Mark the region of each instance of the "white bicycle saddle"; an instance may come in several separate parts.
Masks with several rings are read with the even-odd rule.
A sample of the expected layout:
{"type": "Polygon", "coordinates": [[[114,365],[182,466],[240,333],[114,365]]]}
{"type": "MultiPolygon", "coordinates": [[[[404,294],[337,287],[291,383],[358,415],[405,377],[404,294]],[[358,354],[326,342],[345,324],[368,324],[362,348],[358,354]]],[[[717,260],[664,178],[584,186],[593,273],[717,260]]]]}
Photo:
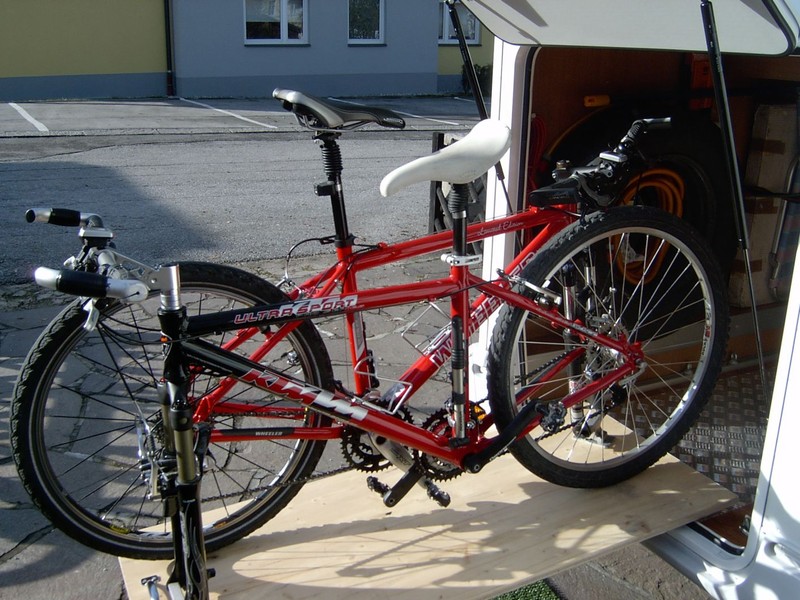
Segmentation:
{"type": "Polygon", "coordinates": [[[410,162],[396,169],[384,177],[380,185],[380,192],[385,198],[412,184],[427,181],[442,181],[452,183],[469,183],[485,173],[500,160],[510,146],[511,133],[508,127],[499,121],[487,119],[477,123],[465,137],[438,151],[410,162]]]}

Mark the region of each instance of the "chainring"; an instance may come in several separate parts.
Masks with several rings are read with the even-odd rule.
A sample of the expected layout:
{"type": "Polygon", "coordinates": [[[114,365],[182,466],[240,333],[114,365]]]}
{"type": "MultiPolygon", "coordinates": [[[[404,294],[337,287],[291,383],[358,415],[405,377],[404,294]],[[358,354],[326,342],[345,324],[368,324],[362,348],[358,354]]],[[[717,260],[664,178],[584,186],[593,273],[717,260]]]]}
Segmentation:
{"type": "MultiPolygon", "coordinates": [[[[351,467],[363,472],[377,472],[388,468],[391,464],[372,444],[368,438],[368,432],[349,426],[344,429],[341,439],[341,450],[345,459],[351,467]]],[[[398,411],[397,416],[408,423],[413,423],[413,418],[408,410],[404,407],[398,411]]]]}
{"type": "MultiPolygon", "coordinates": [[[[444,481],[452,479],[462,474],[463,470],[457,466],[441,459],[427,454],[421,453],[415,451],[415,457],[418,463],[423,469],[427,477],[433,480],[440,481],[444,481]]],[[[437,435],[448,435],[451,427],[449,420],[448,421],[449,414],[446,409],[440,409],[428,417],[423,424],[423,428],[437,435]]]]}

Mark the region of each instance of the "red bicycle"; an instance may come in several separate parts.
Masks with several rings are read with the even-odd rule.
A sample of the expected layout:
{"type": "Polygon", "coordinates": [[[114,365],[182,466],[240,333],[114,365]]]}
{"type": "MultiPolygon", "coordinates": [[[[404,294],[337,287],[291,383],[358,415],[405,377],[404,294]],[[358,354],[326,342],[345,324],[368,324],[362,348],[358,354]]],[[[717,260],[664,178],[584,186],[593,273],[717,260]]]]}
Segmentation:
{"type": "Polygon", "coordinates": [[[468,185],[500,159],[509,145],[509,129],[494,121],[482,121],[463,140],[393,171],[381,185],[385,194],[416,181],[443,180],[453,184],[447,201],[454,229],[395,244],[357,245],[346,218],[339,138],[345,130],[368,124],[402,128],[399,116],[381,109],[354,109],[287,90],[274,93],[310,129],[321,145],[326,179],[315,191],[331,200],[335,234],[320,241],[334,245],[337,260],[303,283],[275,285],[234,267],[188,262],[153,269],[117,252],[99,216],[60,210],[31,210],[28,219],[81,227],[82,249],[61,271],[39,270],[36,277],[42,284],[81,296],[50,323],[24,361],[12,400],[12,441],[19,472],[36,505],[63,531],[97,550],[141,559],[172,556],[172,532],[163,510],[165,455],[172,425],[163,409],[163,382],[181,391],[199,445],[206,546],[215,550],[255,530],[281,510],[306,482],[350,468],[368,473],[368,484],[390,506],[419,485],[441,506],[450,502],[442,483],[462,473],[476,474],[507,450],[536,475],[561,485],[588,487],[610,485],[637,474],[666,453],[688,429],[709,398],[724,357],[728,326],[724,281],[703,240],[681,220],[648,206],[613,206],[623,187],[634,184],[640,158],[636,142],[653,123],[638,120],[618,146],[587,167],[558,169],[555,184],[534,192],[522,212],[467,226],[468,185]],[[391,382],[383,378],[364,323],[367,312],[402,305],[422,305],[439,300],[448,303],[447,322],[422,344],[418,359],[391,382]],[[357,283],[362,272],[446,249],[447,274],[430,279],[367,290],[357,283]],[[495,235],[524,233],[528,238],[509,265],[488,281],[472,272],[481,259],[467,250],[495,235]],[[497,312],[486,364],[487,398],[470,395],[469,340],[497,312]],[[349,348],[349,381],[338,380],[317,322],[343,317],[349,348]],[[442,370],[450,390],[437,406],[421,391],[442,370]],[[383,484],[375,473],[394,464],[404,473],[394,485],[383,484]],[[322,451],[330,440],[339,443],[340,457],[322,451]],[[162,372],[164,346],[173,367],[162,372]]]}

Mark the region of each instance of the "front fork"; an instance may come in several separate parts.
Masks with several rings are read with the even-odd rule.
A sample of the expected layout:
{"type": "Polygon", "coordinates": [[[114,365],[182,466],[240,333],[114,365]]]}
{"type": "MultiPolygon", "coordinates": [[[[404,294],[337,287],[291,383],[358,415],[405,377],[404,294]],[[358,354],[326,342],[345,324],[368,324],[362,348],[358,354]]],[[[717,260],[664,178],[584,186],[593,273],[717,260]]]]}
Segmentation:
{"type": "Polygon", "coordinates": [[[161,389],[162,417],[165,429],[164,462],[165,466],[164,495],[165,515],[170,521],[173,538],[174,567],[166,584],[171,598],[202,600],[209,598],[208,577],[214,573],[207,570],[202,520],[201,493],[202,468],[211,433],[209,426],[198,427],[196,435],[193,420],[193,409],[188,399],[189,375],[180,338],[186,319],[186,308],[181,304],[179,271],[176,265],[165,267],[165,281],[161,288],[161,306],[158,313],[164,345],[164,379],[161,389]]]}
{"type": "MultiPolygon", "coordinates": [[[[588,282],[594,281],[594,274],[588,265],[592,262],[588,260],[583,273],[578,273],[578,267],[571,263],[562,267],[561,278],[563,282],[562,297],[563,314],[567,320],[585,322],[591,314],[592,308],[592,300],[590,296],[583,298],[579,296],[583,293],[578,284],[581,277],[588,282]]],[[[602,410],[597,406],[602,400],[602,394],[597,394],[589,409],[589,415],[586,414],[585,402],[570,406],[570,420],[573,425],[573,430],[576,436],[587,438],[593,434],[598,429],[602,410]]],[[[568,368],[569,384],[569,394],[576,392],[585,384],[586,371],[585,359],[571,362],[568,368]]],[[[564,329],[563,336],[566,351],[570,352],[578,346],[580,341],[576,331],[569,329],[564,329]]]]}
{"type": "MultiPolygon", "coordinates": [[[[571,263],[564,266],[561,274],[563,283],[562,296],[563,315],[568,321],[574,321],[578,318],[577,285],[577,278],[576,267],[571,263]]],[[[570,395],[579,389],[582,375],[582,361],[575,360],[571,362],[568,368],[568,384],[570,395]]],[[[562,334],[565,344],[565,349],[568,353],[575,348],[579,340],[577,334],[569,329],[565,329],[562,334]]],[[[575,404],[570,409],[570,415],[572,423],[580,423],[584,414],[583,404],[575,404]]]]}

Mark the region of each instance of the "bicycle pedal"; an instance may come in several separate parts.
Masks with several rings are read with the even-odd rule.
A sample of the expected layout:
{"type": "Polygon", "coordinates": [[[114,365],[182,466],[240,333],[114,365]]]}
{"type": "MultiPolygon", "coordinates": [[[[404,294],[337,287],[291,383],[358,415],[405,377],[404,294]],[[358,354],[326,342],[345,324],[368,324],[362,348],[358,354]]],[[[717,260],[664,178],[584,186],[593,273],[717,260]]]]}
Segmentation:
{"type": "Polygon", "coordinates": [[[391,489],[389,485],[382,483],[377,477],[371,476],[367,478],[367,485],[368,489],[377,493],[383,496],[387,494],[391,489]]]}
{"type": "Polygon", "coordinates": [[[443,507],[447,507],[451,502],[451,498],[449,494],[441,489],[430,480],[426,480],[426,484],[428,496],[438,504],[443,507]]]}

